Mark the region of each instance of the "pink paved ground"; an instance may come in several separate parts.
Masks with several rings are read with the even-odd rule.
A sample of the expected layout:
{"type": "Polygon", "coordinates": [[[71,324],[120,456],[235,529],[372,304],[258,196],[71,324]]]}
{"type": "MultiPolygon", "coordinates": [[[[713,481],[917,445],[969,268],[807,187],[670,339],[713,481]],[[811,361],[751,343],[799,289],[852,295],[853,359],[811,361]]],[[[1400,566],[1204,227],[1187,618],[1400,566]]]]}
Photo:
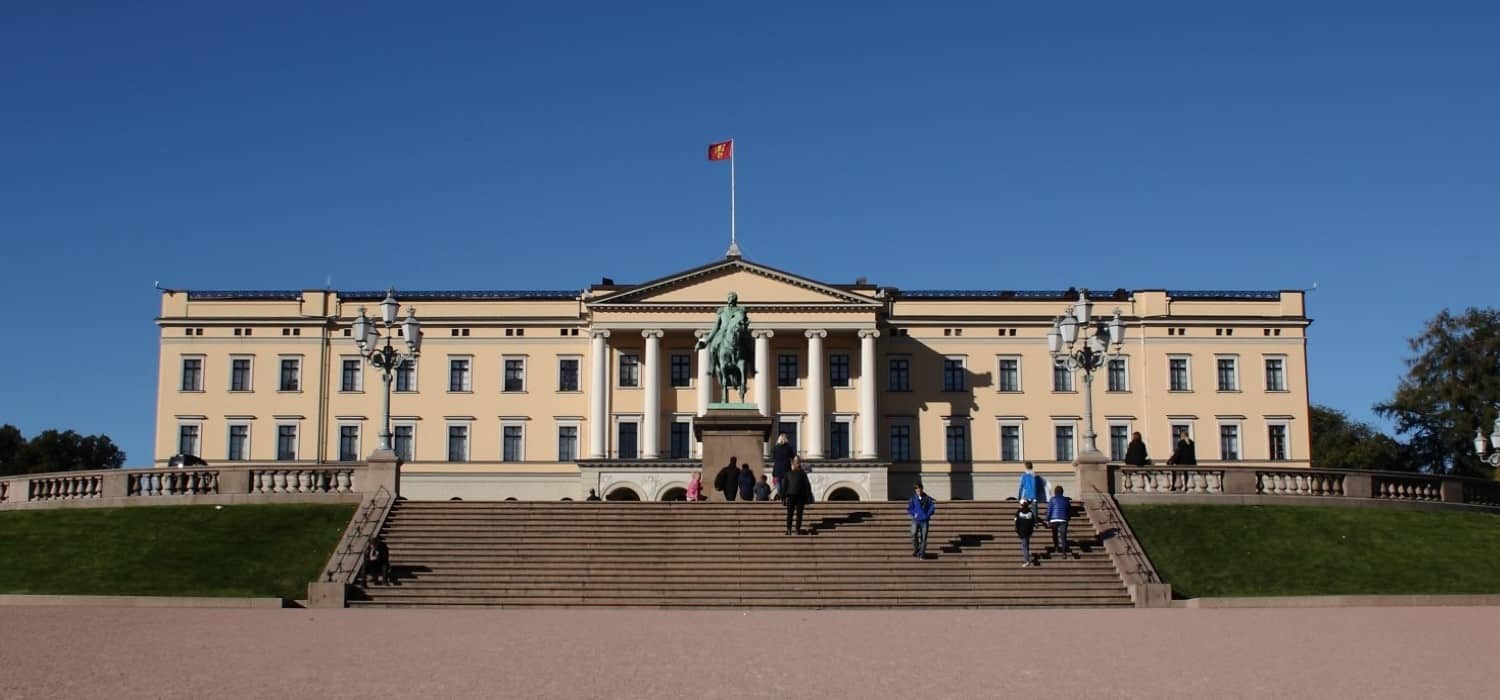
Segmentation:
{"type": "Polygon", "coordinates": [[[1492,698],[1499,673],[1492,662],[1500,641],[1500,608],[1384,608],[1285,610],[893,611],[790,611],[518,610],[236,610],[0,607],[0,698],[215,698],[588,698],[970,698],[1014,696],[1083,698],[1304,698],[1492,698]]]}

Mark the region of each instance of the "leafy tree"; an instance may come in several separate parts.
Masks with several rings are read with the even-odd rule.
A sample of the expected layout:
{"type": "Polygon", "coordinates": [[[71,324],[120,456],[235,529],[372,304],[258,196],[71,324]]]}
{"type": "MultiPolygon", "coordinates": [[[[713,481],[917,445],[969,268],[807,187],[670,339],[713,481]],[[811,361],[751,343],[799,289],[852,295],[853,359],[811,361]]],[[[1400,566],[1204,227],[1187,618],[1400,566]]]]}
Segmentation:
{"type": "Polygon", "coordinates": [[[1333,469],[1364,469],[1398,471],[1410,471],[1415,469],[1405,445],[1378,431],[1369,424],[1352,420],[1343,412],[1330,407],[1314,405],[1310,407],[1310,423],[1312,462],[1315,467],[1333,469]]]}
{"type": "Polygon", "coordinates": [[[26,446],[26,441],[21,431],[13,425],[6,424],[0,427],[0,475],[7,475],[19,472],[19,461],[26,446]]]}
{"type": "Polygon", "coordinates": [[[1500,400],[1500,310],[1470,308],[1458,316],[1445,309],[1428,322],[1422,334],[1408,342],[1415,356],[1407,360],[1408,373],[1400,382],[1392,399],[1374,407],[1378,414],[1393,419],[1400,434],[1407,436],[1412,458],[1423,470],[1473,476],[1491,473],[1475,453],[1472,443],[1476,430],[1482,427],[1487,435],[1497,413],[1496,402],[1500,400]]]}
{"type": "Polygon", "coordinates": [[[0,426],[0,475],[121,468],[126,456],[107,436],[83,436],[74,431],[45,430],[27,442],[20,431],[11,425],[0,426]]]}

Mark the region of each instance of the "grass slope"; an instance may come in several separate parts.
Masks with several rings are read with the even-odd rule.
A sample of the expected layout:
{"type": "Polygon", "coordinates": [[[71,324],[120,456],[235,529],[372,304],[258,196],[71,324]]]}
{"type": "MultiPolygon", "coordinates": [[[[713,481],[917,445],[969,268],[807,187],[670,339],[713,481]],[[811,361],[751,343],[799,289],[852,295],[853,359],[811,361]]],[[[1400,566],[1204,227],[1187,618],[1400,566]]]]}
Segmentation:
{"type": "Polygon", "coordinates": [[[1298,595],[1500,593],[1500,558],[1496,557],[1500,518],[1493,514],[1352,508],[1283,506],[1133,505],[1122,507],[1129,522],[1155,566],[1177,595],[1194,597],[1298,595]]]}
{"type": "Polygon", "coordinates": [[[302,598],[341,537],[355,506],[351,504],[291,504],[283,505],[185,506],[0,512],[0,592],[60,594],[226,596],[302,598]]]}

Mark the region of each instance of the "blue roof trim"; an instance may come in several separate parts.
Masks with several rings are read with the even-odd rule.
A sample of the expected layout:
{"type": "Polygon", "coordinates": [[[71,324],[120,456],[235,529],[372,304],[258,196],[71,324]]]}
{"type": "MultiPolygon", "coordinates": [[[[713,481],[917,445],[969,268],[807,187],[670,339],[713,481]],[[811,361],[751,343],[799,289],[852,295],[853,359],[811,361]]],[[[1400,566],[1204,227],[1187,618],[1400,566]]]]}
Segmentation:
{"type": "MultiPolygon", "coordinates": [[[[899,290],[896,298],[919,299],[993,299],[1076,300],[1077,290],[938,290],[899,290]]],[[[1168,297],[1176,299],[1211,300],[1278,300],[1281,293],[1277,291],[1253,290],[1167,290],[1168,297]]],[[[1107,291],[1103,288],[1089,288],[1090,299],[1104,300],[1119,297],[1120,290],[1107,291]]]]}
{"type": "Polygon", "coordinates": [[[1175,299],[1212,299],[1235,300],[1280,300],[1280,291],[1248,290],[1167,290],[1168,296],[1175,299]]]}
{"type": "MultiPolygon", "coordinates": [[[[572,290],[414,290],[410,291],[397,291],[396,297],[401,301],[430,300],[574,300],[580,296],[580,292],[572,290]]],[[[301,300],[303,292],[292,290],[187,290],[188,300],[301,300]]],[[[386,297],[387,291],[351,291],[337,293],[341,299],[349,301],[381,301],[386,297]]]]}
{"type": "Polygon", "coordinates": [[[301,298],[302,292],[293,290],[190,290],[186,291],[188,300],[297,300],[301,298]]]}
{"type": "MultiPolygon", "coordinates": [[[[509,300],[528,299],[551,300],[573,300],[580,297],[581,292],[577,290],[396,290],[396,296],[399,301],[420,300],[509,300]]],[[[381,301],[386,297],[387,291],[350,291],[337,293],[341,299],[351,301],[381,301]]]]}

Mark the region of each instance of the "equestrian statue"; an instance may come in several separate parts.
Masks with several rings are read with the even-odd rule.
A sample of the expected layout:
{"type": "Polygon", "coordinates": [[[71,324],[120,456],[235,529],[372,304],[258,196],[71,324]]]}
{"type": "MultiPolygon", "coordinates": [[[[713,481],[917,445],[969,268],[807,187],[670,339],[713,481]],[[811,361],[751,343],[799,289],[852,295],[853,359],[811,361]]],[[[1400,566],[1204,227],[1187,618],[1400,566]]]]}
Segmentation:
{"type": "Polygon", "coordinates": [[[711,331],[696,344],[697,349],[708,348],[711,373],[719,383],[723,403],[729,403],[730,387],[737,387],[740,403],[744,404],[749,376],[755,375],[753,343],[749,330],[749,319],[745,308],[739,305],[737,293],[729,292],[725,306],[718,309],[715,323],[711,331]]]}

